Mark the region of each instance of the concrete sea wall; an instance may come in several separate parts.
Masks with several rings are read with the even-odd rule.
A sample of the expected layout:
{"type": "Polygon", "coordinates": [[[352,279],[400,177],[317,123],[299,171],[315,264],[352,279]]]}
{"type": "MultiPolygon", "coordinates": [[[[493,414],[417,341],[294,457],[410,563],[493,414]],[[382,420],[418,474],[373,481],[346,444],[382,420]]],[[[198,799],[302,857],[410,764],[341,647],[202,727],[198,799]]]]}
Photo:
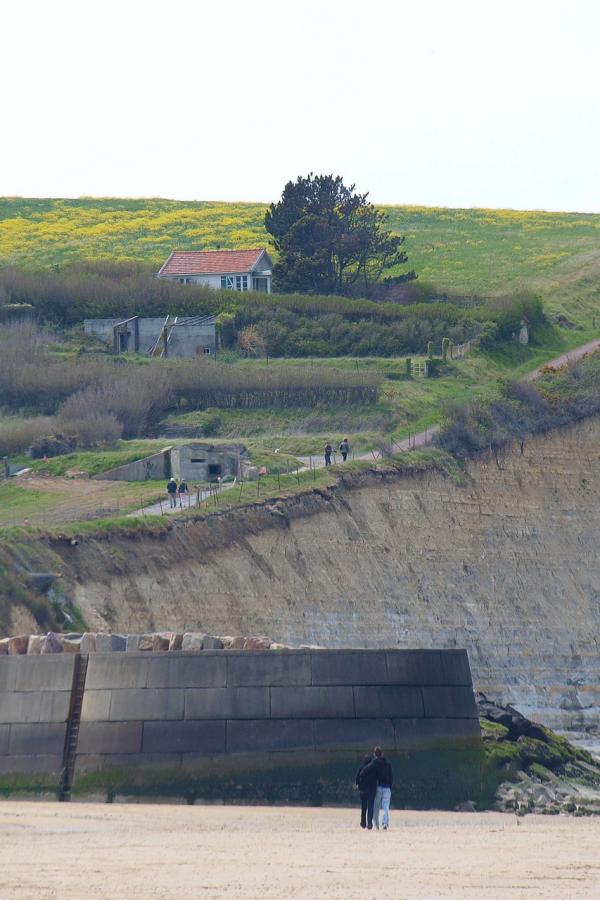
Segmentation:
{"type": "MultiPolygon", "coordinates": [[[[447,806],[478,795],[481,741],[468,661],[465,651],[328,651],[324,650],[204,651],[197,653],[90,653],[76,744],[72,745],[73,795],[126,795],[312,802],[351,801],[353,773],[365,752],[380,743],[395,767],[399,784],[396,803],[423,806],[447,806]]],[[[0,745],[0,785],[6,790],[58,786],[61,771],[70,761],[62,756],[75,657],[24,657],[0,657],[0,705],[3,741],[0,745]]]]}

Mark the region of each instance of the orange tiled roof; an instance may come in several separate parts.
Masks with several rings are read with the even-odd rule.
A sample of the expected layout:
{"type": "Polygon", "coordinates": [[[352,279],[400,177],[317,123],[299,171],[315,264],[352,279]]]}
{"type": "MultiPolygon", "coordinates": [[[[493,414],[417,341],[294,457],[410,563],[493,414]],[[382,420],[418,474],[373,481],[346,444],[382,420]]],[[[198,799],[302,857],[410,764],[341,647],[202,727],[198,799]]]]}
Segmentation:
{"type": "Polygon", "coordinates": [[[260,249],[234,250],[188,251],[175,251],[170,256],[159,271],[159,276],[177,276],[211,274],[236,274],[247,273],[253,270],[264,250],[260,249]]]}

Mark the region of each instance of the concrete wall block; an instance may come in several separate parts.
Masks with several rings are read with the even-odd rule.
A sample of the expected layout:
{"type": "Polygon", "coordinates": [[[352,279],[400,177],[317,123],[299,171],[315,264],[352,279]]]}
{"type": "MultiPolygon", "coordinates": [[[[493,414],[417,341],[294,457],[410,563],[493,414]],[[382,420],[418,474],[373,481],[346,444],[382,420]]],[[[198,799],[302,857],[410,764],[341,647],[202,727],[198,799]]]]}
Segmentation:
{"type": "Polygon", "coordinates": [[[40,722],[55,723],[66,722],[69,714],[71,697],[71,692],[63,691],[56,691],[52,692],[42,692],[40,722]]]}
{"type": "Polygon", "coordinates": [[[137,689],[115,690],[112,693],[110,711],[110,721],[164,720],[183,719],[184,711],[184,691],[179,689],[152,689],[137,689]]]}
{"type": "Polygon", "coordinates": [[[269,651],[264,653],[258,652],[240,654],[236,653],[229,653],[227,657],[227,686],[241,685],[245,686],[258,685],[311,685],[311,658],[309,653],[277,652],[269,651]]]}
{"type": "Polygon", "coordinates": [[[10,729],[10,725],[6,724],[0,724],[0,755],[7,754],[8,752],[9,739],[10,729]]]}
{"type": "Polygon", "coordinates": [[[226,687],[227,681],[226,659],[219,652],[201,651],[197,655],[169,657],[171,656],[152,657],[148,659],[148,687],[226,687]]]}
{"type": "Polygon", "coordinates": [[[110,703],[112,694],[111,690],[88,690],[87,685],[84,694],[81,715],[81,722],[103,722],[109,720],[110,712],[110,703]]]}
{"type": "Polygon", "coordinates": [[[125,636],[119,634],[105,633],[96,633],[96,652],[102,653],[123,652],[126,650],[126,640],[125,636]]]}
{"type": "Polygon", "coordinates": [[[273,751],[300,748],[312,748],[314,744],[314,722],[310,720],[240,720],[227,722],[227,753],[238,753],[264,751],[273,751]]]}
{"type": "Polygon", "coordinates": [[[8,753],[15,756],[19,755],[32,756],[58,756],[63,753],[66,729],[66,724],[44,724],[12,724],[10,730],[10,736],[8,753]]]}
{"type": "Polygon", "coordinates": [[[269,691],[268,687],[228,687],[226,688],[207,688],[189,689],[185,691],[185,719],[268,719],[270,714],[269,691]]]}
{"type": "Polygon", "coordinates": [[[354,686],[355,713],[357,718],[369,718],[420,717],[424,715],[423,701],[420,688],[415,686],[401,685],[380,685],[376,686],[354,686]]]}
{"type": "Polygon", "coordinates": [[[472,687],[472,680],[468,657],[466,650],[441,650],[440,654],[443,676],[443,683],[450,685],[460,685],[472,687]]]}
{"type": "Polygon", "coordinates": [[[315,747],[325,749],[346,749],[350,747],[360,748],[365,754],[371,752],[374,746],[379,745],[385,748],[395,748],[395,737],[394,728],[391,720],[379,719],[324,719],[314,721],[315,747]]]}
{"type": "Polygon", "coordinates": [[[311,654],[312,678],[312,685],[325,685],[384,684],[389,681],[386,665],[386,658],[384,653],[379,651],[318,651],[311,654]]]}
{"type": "Polygon", "coordinates": [[[0,692],[9,692],[14,690],[16,678],[17,665],[20,661],[20,657],[6,656],[2,656],[0,659],[0,692]]]}
{"type": "Polygon", "coordinates": [[[20,755],[16,756],[12,755],[0,756],[0,775],[16,775],[21,774],[30,775],[51,774],[56,775],[57,780],[62,768],[62,754],[46,756],[40,755],[30,756],[20,755]]]}
{"type": "Polygon", "coordinates": [[[74,667],[74,656],[70,654],[66,655],[47,654],[49,655],[18,657],[16,660],[14,690],[19,691],[70,691],[72,687],[74,667]]]}
{"type": "Polygon", "coordinates": [[[473,692],[472,688],[459,686],[445,686],[429,687],[422,688],[425,715],[432,718],[477,718],[477,713],[473,692]]]}
{"type": "Polygon", "coordinates": [[[428,747],[439,742],[444,743],[480,737],[480,729],[477,719],[423,719],[394,719],[394,726],[397,750],[411,750],[428,747]]]}
{"type": "Polygon", "coordinates": [[[86,773],[114,769],[128,770],[133,773],[141,768],[152,768],[165,767],[172,769],[180,768],[181,756],[177,754],[167,754],[133,753],[131,754],[82,754],[77,756],[75,767],[75,777],[74,781],[76,786],[78,777],[86,773]]]}
{"type": "Polygon", "coordinates": [[[389,682],[396,684],[411,685],[445,684],[445,680],[439,651],[402,650],[389,652],[385,654],[389,682]]]}
{"type": "Polygon", "coordinates": [[[224,753],[226,749],[226,721],[211,721],[155,722],[144,722],[143,739],[143,751],[151,753],[192,753],[196,755],[207,755],[224,753]]]}
{"type": "Polygon", "coordinates": [[[138,753],[142,752],[142,738],[143,722],[81,722],[77,750],[77,754],[112,754],[119,753],[123,754],[138,753]]]}
{"type": "Polygon", "coordinates": [[[40,692],[17,693],[13,692],[5,692],[0,694],[0,721],[4,723],[25,723],[40,722],[40,717],[42,700],[42,696],[40,692]]]}
{"type": "Polygon", "coordinates": [[[86,679],[86,690],[118,688],[119,689],[144,688],[147,682],[147,656],[128,654],[118,655],[96,654],[89,657],[86,679]]]}
{"type": "Polygon", "coordinates": [[[271,687],[271,717],[276,718],[313,718],[354,717],[354,704],[352,687],[348,685],[341,686],[299,686],[271,687]]]}

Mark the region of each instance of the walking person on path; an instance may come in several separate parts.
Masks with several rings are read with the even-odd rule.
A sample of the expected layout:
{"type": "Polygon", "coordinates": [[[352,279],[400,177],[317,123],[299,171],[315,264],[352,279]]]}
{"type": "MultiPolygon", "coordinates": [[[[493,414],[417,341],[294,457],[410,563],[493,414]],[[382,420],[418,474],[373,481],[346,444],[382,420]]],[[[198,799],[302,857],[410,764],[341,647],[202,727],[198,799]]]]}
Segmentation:
{"type": "Polygon", "coordinates": [[[377,781],[376,772],[373,771],[365,773],[365,771],[372,760],[372,756],[366,756],[358,770],[355,780],[361,799],[361,812],[360,827],[371,830],[373,826],[373,818],[374,804],[377,787],[377,781]]]}
{"type": "Polygon", "coordinates": [[[374,748],[372,761],[364,768],[363,774],[368,777],[371,773],[375,774],[377,782],[377,788],[374,802],[373,815],[373,821],[376,829],[379,830],[380,826],[380,813],[383,812],[383,830],[388,830],[389,826],[389,811],[391,796],[391,791],[393,784],[393,776],[392,767],[383,755],[381,747],[378,746],[374,748]]]}
{"type": "Polygon", "coordinates": [[[186,480],[182,478],[179,483],[177,491],[179,498],[179,502],[180,508],[183,508],[185,496],[187,496],[189,492],[188,487],[186,480]]]}
{"type": "Polygon", "coordinates": [[[349,443],[347,438],[344,438],[340,444],[339,449],[342,456],[343,461],[345,462],[349,453],[350,447],[349,443]]]}
{"type": "Polygon", "coordinates": [[[177,508],[177,483],[174,477],[171,477],[167,484],[167,491],[169,498],[170,508],[177,508]]]}
{"type": "Polygon", "coordinates": [[[324,449],[325,466],[331,465],[331,457],[333,453],[333,448],[330,442],[327,443],[324,449]]]}

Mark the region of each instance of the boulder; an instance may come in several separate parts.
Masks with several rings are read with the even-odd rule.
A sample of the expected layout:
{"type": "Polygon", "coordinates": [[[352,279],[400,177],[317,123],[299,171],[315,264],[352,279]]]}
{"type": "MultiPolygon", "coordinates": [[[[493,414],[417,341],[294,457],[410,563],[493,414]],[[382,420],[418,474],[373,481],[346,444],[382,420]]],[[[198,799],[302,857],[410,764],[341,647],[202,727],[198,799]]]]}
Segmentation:
{"type": "Polygon", "coordinates": [[[124,636],[119,634],[114,634],[98,633],[96,636],[96,648],[97,652],[103,652],[126,651],[126,640],[124,636]]]}
{"type": "Polygon", "coordinates": [[[7,655],[8,653],[8,648],[9,638],[2,638],[4,639],[0,639],[0,655],[7,655]]]}
{"type": "Polygon", "coordinates": [[[45,635],[30,635],[28,640],[27,655],[39,655],[42,651],[43,642],[45,641],[45,635]]]}
{"type": "Polygon", "coordinates": [[[272,642],[270,638],[263,635],[257,636],[246,636],[236,637],[233,639],[231,645],[226,649],[260,649],[262,650],[270,648],[272,642]]]}
{"type": "Polygon", "coordinates": [[[153,634],[152,637],[152,645],[151,649],[155,652],[159,651],[168,651],[170,643],[170,635],[162,634],[153,634]]]}
{"type": "Polygon", "coordinates": [[[207,637],[204,633],[196,632],[188,632],[183,634],[181,650],[186,651],[199,651],[203,649],[203,640],[207,637]]]}
{"type": "Polygon", "coordinates": [[[20,635],[18,636],[13,636],[8,639],[8,655],[22,655],[27,653],[29,639],[29,635],[20,635]]]}
{"type": "Polygon", "coordinates": [[[232,644],[235,639],[234,637],[230,636],[221,636],[220,639],[223,645],[224,649],[230,649],[232,644]]]}
{"type": "Polygon", "coordinates": [[[220,638],[210,635],[205,635],[202,644],[202,650],[220,650],[224,649],[224,645],[220,638]]]}
{"type": "Polygon", "coordinates": [[[245,638],[244,647],[243,649],[270,649],[272,641],[270,637],[262,635],[257,636],[252,636],[245,638]]]}
{"type": "Polygon", "coordinates": [[[60,637],[63,653],[79,653],[81,645],[81,639],[75,639],[69,638],[65,636],[60,637]]]}
{"type": "Polygon", "coordinates": [[[127,652],[136,652],[140,650],[140,643],[145,636],[138,634],[131,634],[126,636],[126,646],[125,648],[127,652]]]}
{"type": "Polygon", "coordinates": [[[41,652],[43,654],[63,653],[63,646],[59,636],[52,632],[48,632],[43,641],[41,652]]]}
{"type": "Polygon", "coordinates": [[[169,651],[177,651],[182,649],[183,634],[179,633],[173,633],[170,638],[168,647],[169,651]]]}
{"type": "Polygon", "coordinates": [[[270,645],[269,649],[274,650],[289,649],[293,649],[288,645],[276,642],[272,642],[270,645]]]}
{"type": "Polygon", "coordinates": [[[96,652],[96,634],[87,632],[82,635],[80,646],[80,653],[89,653],[96,652]]]}
{"type": "Polygon", "coordinates": [[[154,642],[155,634],[146,634],[139,637],[138,646],[139,651],[151,652],[154,648],[154,642]]]}

